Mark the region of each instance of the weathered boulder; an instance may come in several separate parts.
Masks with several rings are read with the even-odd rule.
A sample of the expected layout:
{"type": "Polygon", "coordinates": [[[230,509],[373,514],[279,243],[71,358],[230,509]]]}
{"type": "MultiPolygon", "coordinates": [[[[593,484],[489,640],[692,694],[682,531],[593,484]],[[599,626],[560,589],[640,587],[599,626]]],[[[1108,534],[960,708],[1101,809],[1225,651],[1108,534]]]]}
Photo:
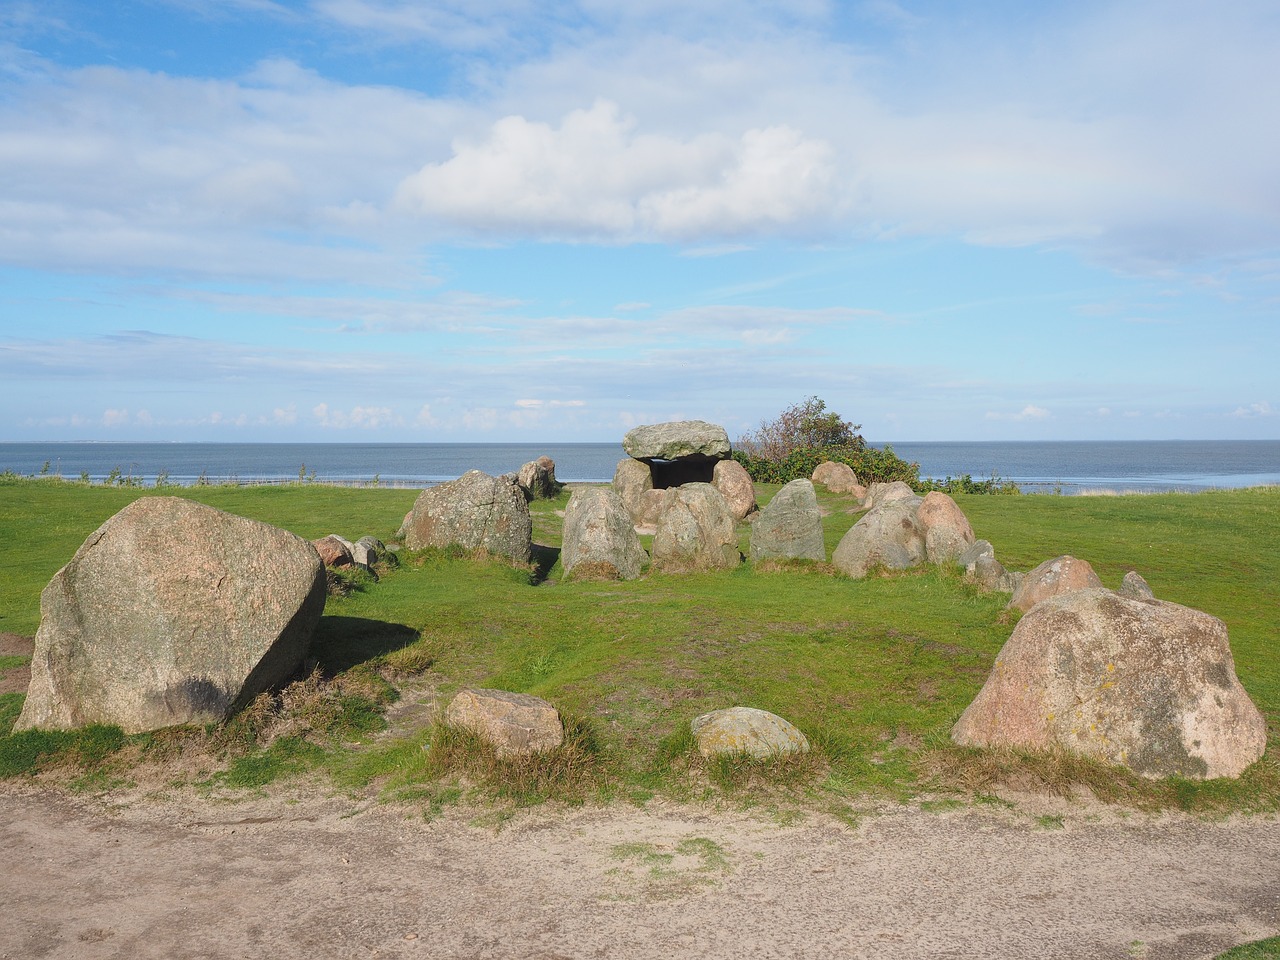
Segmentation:
{"type": "Polygon", "coordinates": [[[517,475],[517,481],[529,499],[554,499],[564,486],[555,479],[555,462],[550,457],[542,456],[536,460],[525,463],[520,469],[517,475]]]}
{"type": "Polygon", "coordinates": [[[477,470],[472,470],[456,480],[423,490],[416,500],[407,525],[405,544],[410,550],[457,545],[467,549],[482,549],[518,563],[529,563],[532,555],[532,523],[524,491],[512,476],[493,477],[477,470]]]}
{"type": "Polygon", "coordinates": [[[652,470],[648,464],[638,460],[627,458],[620,461],[615,470],[612,486],[619,494],[634,522],[640,523],[643,512],[642,503],[646,493],[654,489],[652,470]]]}
{"type": "Polygon", "coordinates": [[[753,562],[772,559],[806,559],[824,561],[826,557],[821,515],[812,481],[798,478],[786,484],[766,505],[752,527],[750,541],[750,555],[753,562]]]}
{"type": "Polygon", "coordinates": [[[977,561],[984,556],[995,560],[995,553],[993,545],[985,539],[980,539],[970,544],[960,556],[956,562],[965,569],[966,573],[973,574],[977,561]]]}
{"type": "Polygon", "coordinates": [[[636,532],[647,533],[651,535],[656,532],[658,522],[667,502],[667,490],[650,489],[644,492],[640,499],[634,518],[636,532]]]}
{"type": "Polygon", "coordinates": [[[968,519],[951,497],[939,491],[931,491],[924,497],[917,510],[917,523],[924,536],[926,557],[930,563],[939,564],[955,562],[976,539],[968,519]]]}
{"type": "Polygon", "coordinates": [[[865,513],[843,537],[833,553],[832,562],[838,569],[855,578],[864,577],[872,567],[881,566],[890,569],[905,569],[919,564],[925,558],[925,543],[916,521],[916,511],[920,501],[914,496],[910,499],[898,499],[875,507],[865,513]]]}
{"type": "Polygon", "coordinates": [[[610,487],[581,487],[574,492],[566,508],[563,529],[563,544],[560,558],[565,577],[580,579],[634,579],[639,576],[647,558],[620,495],[610,487]]]}
{"type": "Polygon", "coordinates": [[[812,473],[812,482],[816,485],[822,485],[829,491],[833,493],[856,493],[860,492],[862,497],[866,495],[866,488],[861,485],[853,469],[848,464],[830,461],[825,461],[817,466],[812,473]]]}
{"type": "Polygon", "coordinates": [[[918,495],[903,481],[894,481],[889,483],[876,482],[869,485],[864,500],[864,506],[869,509],[882,505],[898,501],[920,501],[918,495]]]}
{"type": "Polygon", "coordinates": [[[223,721],[261,692],[288,679],[302,664],[325,603],[325,572],[313,545],[291,533],[177,497],[146,497],[131,503],[96,530],[44,589],[27,698],[15,729],[41,728],[70,729],[94,723],[118,725],[128,734],[188,723],[203,724],[223,721]]]}
{"type": "Polygon", "coordinates": [[[669,461],[690,459],[719,460],[729,457],[731,448],[725,429],[721,426],[697,420],[638,426],[624,436],[623,449],[630,457],[641,460],[658,460],[669,461]]]}
{"type": "Polygon", "coordinates": [[[809,751],[809,743],[803,733],[785,719],[763,710],[745,707],[733,707],[702,715],[692,720],[692,730],[700,753],[705,756],[746,754],[757,759],[765,759],[809,751]]]}
{"type": "Polygon", "coordinates": [[[728,504],[718,490],[706,483],[693,483],[669,489],[665,493],[663,508],[654,537],[652,563],[655,568],[671,572],[730,569],[739,565],[741,558],[737,545],[735,520],[728,504]]]}
{"type": "Polygon", "coordinates": [[[353,552],[353,543],[338,535],[332,534],[323,538],[311,541],[320,557],[323,564],[328,567],[348,566],[355,562],[353,552]]]}
{"type": "Polygon", "coordinates": [[[741,521],[757,510],[754,488],[751,478],[744,467],[735,460],[727,459],[715,463],[711,483],[724,496],[730,507],[736,520],[741,521]]]}
{"type": "Polygon", "coordinates": [[[1024,616],[1001,652],[984,687],[953,728],[952,737],[959,744],[1041,750],[1055,747],[1127,767],[1145,777],[1181,776],[1195,778],[1236,777],[1264,754],[1266,724],[1236,677],[1225,624],[1205,613],[1163,601],[1130,599],[1101,588],[1088,588],[1045,599],[1024,616]]]}
{"type": "Polygon", "coordinates": [[[557,710],[545,700],[530,695],[479,688],[461,690],[446,707],[445,721],[452,726],[470,730],[493,745],[500,756],[528,754],[553,749],[563,743],[563,723],[557,710]]]}
{"type": "Polygon", "coordinates": [[[1123,578],[1121,586],[1117,592],[1121,595],[1133,599],[1154,599],[1155,595],[1151,588],[1142,576],[1135,571],[1128,571],[1123,578]]]}
{"type": "Polygon", "coordinates": [[[1007,606],[1026,612],[1042,600],[1081,589],[1101,587],[1102,583],[1088,562],[1067,555],[1045,561],[1025,575],[1007,606]]]}

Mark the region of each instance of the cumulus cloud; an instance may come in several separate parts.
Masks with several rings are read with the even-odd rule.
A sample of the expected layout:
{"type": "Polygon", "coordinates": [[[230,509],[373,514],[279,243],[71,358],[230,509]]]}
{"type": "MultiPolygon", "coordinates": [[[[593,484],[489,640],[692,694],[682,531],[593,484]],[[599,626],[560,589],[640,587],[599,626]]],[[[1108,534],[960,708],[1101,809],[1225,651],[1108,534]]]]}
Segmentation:
{"type": "Polygon", "coordinates": [[[1252,403],[1245,406],[1241,406],[1232,412],[1231,416],[1240,419],[1251,419],[1275,416],[1277,412],[1270,403],[1265,402],[1252,403]]]}
{"type": "Polygon", "coordinates": [[[343,430],[352,429],[375,430],[389,426],[399,426],[402,422],[389,406],[355,406],[347,411],[335,409],[323,402],[313,406],[312,413],[315,423],[322,428],[343,430]]]}
{"type": "Polygon", "coordinates": [[[397,204],[413,213],[481,231],[535,230],[547,236],[636,240],[675,239],[762,232],[820,219],[839,205],[831,146],[785,125],[748,129],[736,137],[713,131],[686,139],[637,131],[636,119],[622,115],[618,104],[599,99],[590,108],[571,111],[557,127],[512,115],[497,121],[483,142],[455,142],[451,160],[427,165],[399,185],[397,204]]]}
{"type": "Polygon", "coordinates": [[[1019,421],[1037,421],[1046,419],[1052,415],[1048,409],[1032,404],[1028,404],[1021,410],[1015,413],[988,411],[985,415],[985,419],[992,420],[1019,421]]]}

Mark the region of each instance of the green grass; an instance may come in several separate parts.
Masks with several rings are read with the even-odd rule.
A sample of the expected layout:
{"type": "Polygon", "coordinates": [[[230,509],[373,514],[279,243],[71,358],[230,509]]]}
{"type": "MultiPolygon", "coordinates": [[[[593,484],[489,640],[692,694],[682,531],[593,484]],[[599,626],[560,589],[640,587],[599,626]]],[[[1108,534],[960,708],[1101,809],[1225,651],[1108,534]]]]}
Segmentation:
{"type": "MultiPolygon", "coordinates": [[[[323,769],[341,789],[423,802],[425,816],[473,792],[504,803],[618,798],[641,803],[654,796],[845,807],[867,796],[900,801],[913,796],[989,798],[1008,780],[1062,793],[1081,783],[1111,802],[1202,811],[1280,809],[1280,753],[1276,747],[1239,782],[1147,781],[1077,758],[961,750],[950,743],[948,730],[980,687],[1013,626],[1002,594],[982,594],[952,570],[928,569],[853,582],[818,564],[684,576],[654,574],[628,583],[560,582],[558,551],[565,496],[532,504],[540,559],[532,572],[445,551],[402,552],[400,566],[329,601],[312,649],[326,686],[242,720],[220,784],[254,787],[302,770],[323,769]],[[501,761],[465,733],[440,727],[375,735],[396,686],[427,683],[441,704],[464,686],[496,687],[546,697],[570,719],[570,744],[559,753],[528,764],[501,761]],[[769,765],[701,761],[687,727],[697,714],[733,704],[759,707],[787,717],[807,735],[813,748],[802,761],[769,765]],[[293,743],[269,735],[310,716],[293,743]]],[[[1240,677],[1269,722],[1273,743],[1280,725],[1280,677],[1274,652],[1276,583],[1280,583],[1280,493],[1237,491],[1208,494],[1101,498],[957,497],[979,536],[991,540],[1005,566],[1022,570],[1063,552],[1082,557],[1114,588],[1128,568],[1142,572],[1160,597],[1205,609],[1227,621],[1240,677]]],[[[21,575],[0,598],[0,629],[34,633],[41,587],[95,527],[140,492],[33,481],[0,486],[0,537],[30,545],[21,575]]],[[[391,538],[415,492],[298,485],[281,488],[204,488],[180,493],[314,537],[330,532],[391,538]]],[[[829,551],[856,519],[850,499],[820,492],[829,551]]],[[[762,504],[779,488],[761,486],[762,504]]]]}
{"type": "Polygon", "coordinates": [[[1277,960],[1280,956],[1280,937],[1276,937],[1238,946],[1221,954],[1214,960],[1277,960]]]}

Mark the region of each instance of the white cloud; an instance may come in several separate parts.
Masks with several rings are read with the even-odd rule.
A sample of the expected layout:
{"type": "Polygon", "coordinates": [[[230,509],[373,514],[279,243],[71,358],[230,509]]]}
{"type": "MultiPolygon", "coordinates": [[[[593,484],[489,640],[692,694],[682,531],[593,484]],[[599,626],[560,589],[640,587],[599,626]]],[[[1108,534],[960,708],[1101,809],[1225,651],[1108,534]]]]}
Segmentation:
{"type": "Polygon", "coordinates": [[[350,429],[374,430],[390,426],[399,426],[402,422],[388,406],[355,406],[348,411],[332,409],[327,403],[319,403],[313,407],[312,412],[315,423],[322,428],[343,430],[350,429]]]}
{"type": "Polygon", "coordinates": [[[1052,415],[1048,409],[1033,404],[1029,404],[1016,413],[1009,413],[989,411],[985,414],[985,419],[992,420],[1017,421],[1040,421],[1048,418],[1052,415]]]}
{"type": "Polygon", "coordinates": [[[107,428],[125,425],[129,422],[129,411],[126,409],[106,409],[102,416],[102,424],[107,428]]]}
{"type": "Polygon", "coordinates": [[[1269,402],[1265,401],[1238,407],[1230,416],[1241,419],[1250,419],[1270,417],[1278,414],[1269,402]]]}
{"type": "Polygon", "coordinates": [[[712,131],[686,139],[637,131],[635,118],[623,117],[616,103],[598,99],[592,107],[569,112],[557,127],[513,115],[496,122],[484,142],[456,141],[452,159],[428,165],[402,182],[396,193],[399,206],[420,216],[442,219],[468,231],[505,233],[531,231],[544,236],[638,240],[672,240],[763,232],[821,220],[839,206],[831,146],[784,125],[747,129],[736,137],[712,131]]]}

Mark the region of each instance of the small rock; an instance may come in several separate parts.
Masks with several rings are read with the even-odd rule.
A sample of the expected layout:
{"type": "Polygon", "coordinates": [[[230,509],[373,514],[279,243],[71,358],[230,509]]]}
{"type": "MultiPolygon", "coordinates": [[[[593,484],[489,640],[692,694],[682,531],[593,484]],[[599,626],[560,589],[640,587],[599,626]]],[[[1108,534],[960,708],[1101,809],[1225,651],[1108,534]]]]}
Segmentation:
{"type": "Polygon", "coordinates": [[[323,563],[327,567],[334,567],[349,566],[354,562],[353,545],[347,540],[335,534],[332,534],[312,542],[323,563]]]}
{"type": "Polygon", "coordinates": [[[556,748],[563,742],[563,723],[557,710],[545,700],[525,694],[497,690],[476,688],[463,690],[455,696],[446,709],[445,719],[450,725],[470,730],[495,746],[500,756],[528,754],[556,748]]]}
{"type": "Polygon", "coordinates": [[[733,707],[702,715],[692,720],[692,730],[698,745],[699,752],[704,756],[747,754],[753,758],[762,759],[807,752],[810,746],[803,733],[786,720],[766,711],[745,707],[733,707]]]}
{"type": "Polygon", "coordinates": [[[1155,599],[1154,593],[1143,577],[1135,571],[1128,571],[1123,578],[1121,586],[1118,591],[1119,595],[1133,599],[1155,599]]]}

